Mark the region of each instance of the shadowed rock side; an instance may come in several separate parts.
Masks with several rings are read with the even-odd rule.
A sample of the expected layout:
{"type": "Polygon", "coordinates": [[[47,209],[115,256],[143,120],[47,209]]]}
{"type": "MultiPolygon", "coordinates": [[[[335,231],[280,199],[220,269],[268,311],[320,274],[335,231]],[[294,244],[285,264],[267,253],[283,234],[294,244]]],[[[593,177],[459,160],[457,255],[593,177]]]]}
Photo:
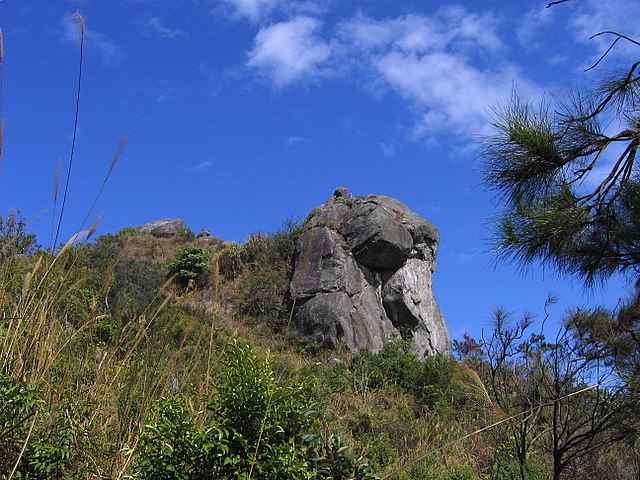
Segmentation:
{"type": "Polygon", "coordinates": [[[434,271],[438,240],[438,230],[399,201],[389,197],[377,195],[354,197],[344,188],[338,188],[328,202],[312,211],[305,223],[303,232],[298,242],[293,275],[290,288],[295,305],[294,315],[297,326],[304,336],[325,345],[334,345],[339,341],[343,342],[354,352],[362,349],[377,352],[390,340],[400,336],[412,342],[414,349],[420,356],[450,351],[450,341],[446,325],[432,293],[432,275],[434,271]]]}

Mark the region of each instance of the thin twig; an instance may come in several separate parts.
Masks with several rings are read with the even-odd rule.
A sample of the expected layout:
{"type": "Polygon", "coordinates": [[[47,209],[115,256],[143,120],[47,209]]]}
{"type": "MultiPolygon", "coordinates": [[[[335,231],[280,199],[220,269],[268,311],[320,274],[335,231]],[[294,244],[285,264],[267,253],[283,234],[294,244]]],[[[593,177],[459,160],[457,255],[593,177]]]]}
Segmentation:
{"type": "Polygon", "coordinates": [[[73,17],[78,21],[80,30],[80,48],[79,69],[77,85],[77,89],[75,107],[75,115],[72,142],[69,164],[66,177],[65,186],[61,210],[57,226],[53,247],[54,250],[56,248],[65,209],[68,192],[74,157],[78,126],[79,112],[79,108],[81,93],[82,69],[83,65],[85,33],[85,23],[84,19],[80,13],[76,12],[73,17]]]}
{"type": "Polygon", "coordinates": [[[570,1],[568,0],[557,0],[553,1],[548,4],[547,4],[545,8],[549,8],[556,5],[564,3],[570,1]]]}
{"type": "Polygon", "coordinates": [[[618,32],[614,31],[601,31],[591,36],[590,39],[593,39],[600,36],[605,35],[612,35],[618,37],[618,39],[623,39],[629,42],[638,46],[640,46],[640,42],[632,38],[618,32]]]}
{"type": "Polygon", "coordinates": [[[596,68],[615,46],[621,38],[622,37],[617,37],[612,43],[609,47],[599,58],[596,62],[586,69],[585,68],[585,72],[587,72],[591,70],[596,68]]]}

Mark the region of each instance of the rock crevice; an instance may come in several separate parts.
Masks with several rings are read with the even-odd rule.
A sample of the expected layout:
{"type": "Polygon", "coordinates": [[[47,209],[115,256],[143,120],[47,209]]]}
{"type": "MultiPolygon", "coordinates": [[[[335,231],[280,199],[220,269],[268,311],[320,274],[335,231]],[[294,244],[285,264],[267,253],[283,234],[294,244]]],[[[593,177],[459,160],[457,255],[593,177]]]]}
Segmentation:
{"type": "Polygon", "coordinates": [[[377,353],[389,341],[401,337],[411,342],[415,351],[421,356],[450,351],[450,342],[446,325],[432,292],[432,276],[434,272],[439,233],[435,227],[396,199],[379,195],[354,197],[345,188],[339,188],[326,203],[312,211],[306,221],[297,246],[294,271],[289,290],[295,303],[294,317],[298,328],[305,337],[325,345],[333,345],[343,341],[353,352],[364,349],[377,353]]]}

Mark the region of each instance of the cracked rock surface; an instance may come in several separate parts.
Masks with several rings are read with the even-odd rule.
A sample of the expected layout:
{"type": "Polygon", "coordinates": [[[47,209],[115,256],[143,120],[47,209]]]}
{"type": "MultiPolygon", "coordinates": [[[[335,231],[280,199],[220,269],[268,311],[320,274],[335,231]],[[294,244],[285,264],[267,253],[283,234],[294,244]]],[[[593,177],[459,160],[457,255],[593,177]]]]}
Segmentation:
{"type": "Polygon", "coordinates": [[[345,188],[339,188],[327,202],[311,212],[305,223],[297,247],[294,271],[290,286],[291,295],[295,303],[294,316],[298,330],[308,339],[331,347],[342,341],[354,352],[364,349],[374,352],[380,351],[387,342],[399,337],[410,341],[416,353],[422,357],[438,352],[450,352],[450,340],[445,322],[432,292],[432,276],[434,272],[438,241],[438,232],[436,228],[396,199],[379,195],[353,197],[345,188]]]}

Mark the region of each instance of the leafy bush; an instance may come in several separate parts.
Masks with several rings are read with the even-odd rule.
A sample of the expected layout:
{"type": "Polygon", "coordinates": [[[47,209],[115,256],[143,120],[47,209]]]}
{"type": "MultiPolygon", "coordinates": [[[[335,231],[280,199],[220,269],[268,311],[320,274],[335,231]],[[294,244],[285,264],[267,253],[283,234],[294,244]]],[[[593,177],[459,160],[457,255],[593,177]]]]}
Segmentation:
{"type": "MultiPolygon", "coordinates": [[[[47,433],[41,432],[30,444],[21,463],[20,473],[23,478],[38,480],[45,480],[61,478],[77,478],[70,476],[71,464],[78,454],[78,445],[74,443],[74,433],[67,421],[64,425],[55,425],[47,433]]],[[[80,466],[81,471],[84,466],[80,466]]]]}
{"type": "Polygon", "coordinates": [[[480,477],[469,467],[464,465],[456,465],[449,467],[445,467],[433,461],[426,461],[412,467],[408,473],[400,477],[404,480],[479,480],[480,477]]]}
{"type": "Polygon", "coordinates": [[[0,373],[0,471],[8,472],[13,468],[23,444],[31,419],[36,413],[39,402],[34,392],[25,386],[18,383],[0,373]]]}
{"type": "MultiPolygon", "coordinates": [[[[16,469],[16,478],[26,478],[34,480],[60,478],[74,455],[74,449],[72,443],[72,432],[67,422],[58,422],[41,409],[44,405],[33,390],[5,376],[0,376],[0,472],[10,472],[15,467],[21,451],[25,450],[16,469]],[[32,430],[31,424],[41,426],[32,430]],[[47,417],[44,422],[37,416],[47,417]],[[42,424],[46,425],[43,432],[42,424]],[[33,433],[29,436],[29,429],[33,433]]],[[[0,478],[5,478],[1,473],[0,478]]]]}
{"type": "Polygon", "coordinates": [[[206,429],[197,429],[192,415],[181,397],[159,400],[157,407],[157,415],[155,421],[146,425],[136,452],[137,459],[136,476],[142,479],[173,480],[190,480],[214,478],[227,457],[223,460],[218,458],[228,452],[227,442],[230,433],[215,429],[211,425],[206,429]]]}
{"type": "Polygon", "coordinates": [[[235,343],[228,347],[217,381],[216,393],[207,405],[209,413],[204,425],[199,426],[182,398],[176,397],[159,401],[155,420],[145,426],[136,453],[135,476],[146,479],[173,479],[196,480],[214,478],[225,478],[279,480],[283,479],[300,480],[351,478],[363,480],[375,478],[363,459],[350,458],[337,436],[326,438],[312,434],[311,430],[314,414],[314,403],[303,384],[294,382],[281,383],[276,380],[270,360],[258,358],[252,348],[245,344],[235,343]]]}
{"type": "MultiPolygon", "coordinates": [[[[495,456],[491,471],[491,480],[522,480],[522,476],[520,468],[520,464],[515,454],[515,447],[512,441],[499,445],[495,452],[495,456]]],[[[546,477],[535,464],[529,462],[524,468],[525,480],[542,480],[546,477]]]]}
{"type": "Polygon", "coordinates": [[[427,407],[444,408],[463,405],[470,399],[469,386],[476,384],[478,380],[469,375],[467,370],[449,356],[441,354],[430,356],[423,360],[418,359],[417,355],[411,351],[409,343],[403,340],[389,343],[379,354],[374,354],[364,351],[358,354],[352,361],[352,370],[359,389],[366,390],[377,388],[387,385],[395,385],[402,391],[413,394],[418,402],[427,407]]]}
{"type": "Polygon", "coordinates": [[[209,258],[207,252],[201,248],[191,246],[184,248],[179,252],[174,260],[168,265],[169,275],[176,275],[176,280],[182,287],[186,287],[190,284],[201,285],[205,283],[207,274],[209,273],[209,258]]]}

